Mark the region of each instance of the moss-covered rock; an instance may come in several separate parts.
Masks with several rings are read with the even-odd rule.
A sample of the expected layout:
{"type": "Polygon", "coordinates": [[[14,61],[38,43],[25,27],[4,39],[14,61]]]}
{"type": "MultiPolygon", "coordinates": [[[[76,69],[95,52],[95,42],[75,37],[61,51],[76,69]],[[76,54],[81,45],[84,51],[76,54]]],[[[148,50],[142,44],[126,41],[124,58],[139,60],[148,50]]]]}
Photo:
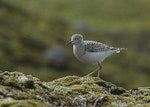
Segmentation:
{"type": "Polygon", "coordinates": [[[45,105],[40,102],[36,100],[15,100],[11,98],[6,98],[8,99],[4,99],[0,100],[0,106],[3,107],[44,107],[47,105],[45,105]]]}
{"type": "Polygon", "coordinates": [[[65,44],[70,40],[70,36],[75,33],[79,33],[83,35],[86,40],[95,40],[116,47],[123,47],[128,48],[128,51],[123,52],[120,54],[109,57],[104,63],[104,67],[102,74],[103,78],[116,84],[123,87],[129,88],[133,88],[141,86],[145,86],[149,85],[150,65],[149,67],[150,60],[149,56],[150,52],[150,35],[150,23],[149,25],[150,13],[149,15],[150,7],[149,9],[150,0],[127,0],[129,1],[117,0],[110,1],[102,0],[94,0],[87,4],[87,0],[78,0],[74,1],[68,0],[64,0],[60,2],[60,0],[28,0],[28,2],[25,0],[0,0],[0,69],[4,71],[15,71],[17,70],[26,74],[31,74],[39,78],[44,81],[51,81],[54,79],[68,75],[77,75],[81,76],[89,73],[97,67],[87,65],[81,66],[82,63],[77,60],[72,53],[72,47],[66,47],[65,44]],[[58,55],[54,53],[58,53],[58,55]],[[76,72],[69,72],[74,71],[76,72]],[[118,75],[111,75],[116,74],[118,75]]]}
{"type": "Polygon", "coordinates": [[[150,87],[139,87],[141,88],[127,90],[123,88],[117,86],[109,82],[107,82],[101,79],[100,78],[87,76],[83,77],[73,76],[69,76],[54,80],[50,82],[43,82],[41,81],[37,78],[33,77],[30,75],[26,75],[22,73],[16,72],[6,72],[8,71],[2,72],[1,70],[0,75],[0,106],[5,107],[5,106],[12,107],[45,107],[58,106],[65,107],[63,106],[70,107],[100,107],[98,106],[104,107],[108,106],[109,107],[129,107],[140,106],[138,107],[150,106],[150,87]]]}

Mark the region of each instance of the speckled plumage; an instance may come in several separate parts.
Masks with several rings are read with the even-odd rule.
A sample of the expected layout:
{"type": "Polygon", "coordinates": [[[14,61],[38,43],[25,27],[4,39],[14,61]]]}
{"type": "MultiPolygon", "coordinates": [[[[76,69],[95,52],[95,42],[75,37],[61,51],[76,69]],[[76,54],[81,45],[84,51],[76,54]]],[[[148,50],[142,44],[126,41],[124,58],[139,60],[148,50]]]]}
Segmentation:
{"type": "Polygon", "coordinates": [[[106,51],[110,49],[112,49],[112,47],[109,47],[109,46],[99,42],[93,41],[84,41],[86,45],[85,46],[85,51],[90,52],[101,52],[106,51]]]}

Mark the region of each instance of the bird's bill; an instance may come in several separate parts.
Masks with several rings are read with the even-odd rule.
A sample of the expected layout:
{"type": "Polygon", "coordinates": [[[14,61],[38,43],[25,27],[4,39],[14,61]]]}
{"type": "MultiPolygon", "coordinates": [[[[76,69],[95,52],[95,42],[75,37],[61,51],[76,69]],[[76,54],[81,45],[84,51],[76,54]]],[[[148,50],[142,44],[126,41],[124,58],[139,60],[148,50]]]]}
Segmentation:
{"type": "Polygon", "coordinates": [[[72,45],[72,41],[70,41],[65,45],[69,46],[67,45],[72,45]]]}

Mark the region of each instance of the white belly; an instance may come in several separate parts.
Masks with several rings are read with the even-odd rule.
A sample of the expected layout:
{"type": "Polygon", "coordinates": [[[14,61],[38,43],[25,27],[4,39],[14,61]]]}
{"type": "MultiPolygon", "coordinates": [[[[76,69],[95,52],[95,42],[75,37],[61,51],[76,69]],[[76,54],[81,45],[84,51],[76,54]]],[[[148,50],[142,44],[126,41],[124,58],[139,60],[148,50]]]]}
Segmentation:
{"type": "Polygon", "coordinates": [[[113,50],[102,52],[86,52],[82,49],[80,48],[82,47],[77,47],[76,49],[74,45],[73,47],[73,52],[76,58],[82,62],[92,64],[97,64],[102,62],[103,60],[104,62],[104,59],[113,54],[116,53],[116,50],[111,51],[113,50]]]}
{"type": "Polygon", "coordinates": [[[101,63],[103,61],[105,61],[103,60],[112,54],[116,52],[111,52],[113,51],[109,52],[110,51],[107,52],[86,52],[85,54],[81,55],[75,55],[79,61],[80,59],[80,61],[85,63],[96,64],[101,63]]]}

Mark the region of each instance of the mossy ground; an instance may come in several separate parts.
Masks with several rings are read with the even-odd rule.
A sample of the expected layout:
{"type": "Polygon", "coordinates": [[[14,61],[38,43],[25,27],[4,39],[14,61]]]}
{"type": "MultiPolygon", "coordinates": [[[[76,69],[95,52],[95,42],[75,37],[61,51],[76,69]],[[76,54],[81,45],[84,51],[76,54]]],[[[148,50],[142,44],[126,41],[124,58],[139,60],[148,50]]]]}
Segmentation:
{"type": "Polygon", "coordinates": [[[20,0],[0,0],[0,65],[0,69],[4,71],[18,71],[22,72],[26,74],[31,74],[39,78],[44,81],[50,81],[57,78],[63,77],[67,75],[77,75],[82,76],[87,74],[91,71],[97,67],[90,65],[86,64],[81,65],[82,63],[78,61],[73,55],[71,47],[66,47],[65,44],[70,40],[70,36],[75,33],[79,33],[83,34],[85,39],[90,40],[95,40],[116,47],[123,47],[128,48],[128,50],[120,53],[121,54],[111,56],[102,63],[103,67],[102,78],[106,80],[127,88],[130,88],[142,86],[148,86],[150,83],[150,77],[149,79],[150,71],[150,65],[149,67],[150,60],[149,56],[150,52],[150,35],[150,26],[149,22],[150,16],[149,12],[150,10],[149,6],[150,2],[149,0],[135,0],[123,1],[117,0],[109,1],[93,0],[92,2],[85,0],[75,0],[77,1],[66,0],[62,1],[58,0],[30,0],[26,1],[20,0]],[[54,59],[44,59],[43,54],[50,49],[56,45],[64,49],[67,54],[64,62],[58,67],[54,59]]]}
{"type": "Polygon", "coordinates": [[[109,82],[107,82],[99,78],[95,77],[87,76],[83,77],[75,76],[69,76],[57,79],[50,82],[43,82],[41,81],[37,78],[33,77],[30,75],[26,75],[22,73],[16,72],[6,72],[8,71],[2,72],[1,70],[0,75],[0,105],[3,106],[7,105],[10,107],[20,107],[21,104],[23,104],[22,107],[44,107],[49,106],[49,107],[53,106],[80,107],[97,107],[99,106],[104,107],[109,106],[107,107],[125,106],[129,107],[140,106],[150,106],[150,87],[142,87],[140,88],[127,90],[123,88],[117,86],[109,82]]]}
{"type": "Polygon", "coordinates": [[[0,107],[46,107],[46,105],[41,103],[42,102],[40,102],[36,100],[16,100],[9,98],[5,99],[0,100],[0,107]]]}

